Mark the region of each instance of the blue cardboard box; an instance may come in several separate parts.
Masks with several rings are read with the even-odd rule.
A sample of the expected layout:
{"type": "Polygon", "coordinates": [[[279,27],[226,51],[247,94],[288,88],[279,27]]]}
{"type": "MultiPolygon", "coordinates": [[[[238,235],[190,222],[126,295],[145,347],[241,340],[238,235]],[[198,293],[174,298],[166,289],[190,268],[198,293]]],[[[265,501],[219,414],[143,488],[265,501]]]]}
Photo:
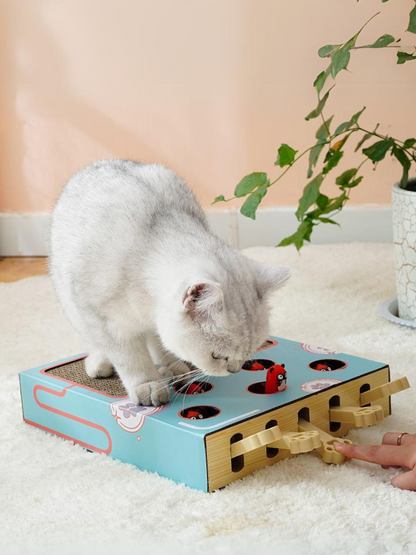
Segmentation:
{"type": "MultiPolygon", "coordinates": [[[[255,470],[292,455],[290,451],[261,445],[244,455],[231,458],[231,444],[269,428],[274,422],[287,432],[298,432],[298,414],[334,435],[342,436],[353,426],[330,421],[329,412],[336,399],[340,405],[359,406],[361,393],[390,381],[389,367],[382,363],[271,336],[263,347],[244,366],[240,373],[204,382],[197,382],[187,390],[173,391],[171,403],[163,407],[141,407],[130,402],[118,377],[94,380],[86,375],[84,369],[85,354],[20,372],[20,382],[24,422],[79,444],[89,450],[103,453],[203,491],[212,491],[255,470]],[[284,364],[287,374],[287,389],[274,394],[263,394],[267,369],[275,363],[284,364]]],[[[388,396],[379,402],[386,416],[390,413],[390,400],[388,396]]]]}

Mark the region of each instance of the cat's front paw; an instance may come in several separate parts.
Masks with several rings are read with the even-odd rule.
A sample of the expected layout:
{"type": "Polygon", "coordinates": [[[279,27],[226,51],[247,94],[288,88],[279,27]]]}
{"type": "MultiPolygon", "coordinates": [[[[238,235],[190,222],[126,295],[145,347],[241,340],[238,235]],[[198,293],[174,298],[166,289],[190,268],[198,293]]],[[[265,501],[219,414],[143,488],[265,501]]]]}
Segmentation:
{"type": "Polygon", "coordinates": [[[176,361],[166,365],[157,365],[157,369],[159,373],[164,379],[169,381],[171,384],[184,385],[192,378],[193,372],[184,362],[180,361],[176,361]]]}
{"type": "Polygon", "coordinates": [[[112,376],[114,372],[114,368],[112,364],[103,356],[99,353],[93,352],[85,359],[85,368],[86,372],[89,377],[94,379],[105,378],[112,376]]]}
{"type": "Polygon", "coordinates": [[[162,382],[152,381],[136,386],[133,390],[129,392],[130,399],[137,405],[150,406],[155,406],[155,407],[163,405],[169,402],[170,398],[170,392],[168,386],[162,382]]]}

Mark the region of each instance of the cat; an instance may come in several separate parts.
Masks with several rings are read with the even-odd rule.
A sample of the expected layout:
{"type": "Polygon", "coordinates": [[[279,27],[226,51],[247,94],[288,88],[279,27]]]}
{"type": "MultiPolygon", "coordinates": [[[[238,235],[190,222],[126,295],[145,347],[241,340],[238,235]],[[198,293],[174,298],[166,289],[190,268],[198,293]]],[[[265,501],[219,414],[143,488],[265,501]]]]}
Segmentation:
{"type": "Polygon", "coordinates": [[[190,373],[189,362],[208,376],[225,376],[238,372],[245,360],[263,344],[268,334],[268,293],[290,277],[290,268],[262,264],[252,261],[214,235],[194,194],[175,172],[159,164],[144,164],[127,160],[102,160],[81,170],[68,181],[53,210],[50,237],[50,272],[57,295],[70,321],[85,341],[89,355],[86,361],[86,372],[92,378],[109,377],[116,370],[134,404],[160,406],[170,401],[169,379],[186,379],[190,373]]]}

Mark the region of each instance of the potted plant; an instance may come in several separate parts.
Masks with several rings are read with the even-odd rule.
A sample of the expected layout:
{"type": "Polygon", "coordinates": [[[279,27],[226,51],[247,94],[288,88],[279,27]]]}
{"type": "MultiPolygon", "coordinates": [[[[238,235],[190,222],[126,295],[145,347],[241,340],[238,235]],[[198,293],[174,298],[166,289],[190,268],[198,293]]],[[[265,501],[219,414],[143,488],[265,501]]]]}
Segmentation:
{"type": "MultiPolygon", "coordinates": [[[[397,138],[379,133],[379,125],[369,126],[362,124],[364,107],[351,116],[348,121],[341,122],[334,128],[334,116],[327,117],[325,113],[326,103],[336,84],[337,75],[348,68],[352,52],[364,49],[397,48],[397,64],[403,64],[416,59],[416,47],[404,47],[400,45],[401,39],[386,33],[370,44],[359,44],[360,35],[365,27],[377,16],[379,11],[354,35],[344,43],[325,45],[318,50],[318,56],[328,61],[328,65],[316,78],[313,84],[317,94],[317,106],[306,116],[306,120],[320,120],[313,144],[301,152],[283,142],[278,149],[275,165],[283,170],[274,180],[264,172],[255,172],[245,176],[236,186],[233,199],[227,199],[221,194],[213,202],[225,202],[237,198],[246,198],[239,211],[244,215],[255,220],[257,209],[270,188],[278,183],[295,164],[308,157],[307,182],[297,208],[298,228],[293,234],[282,240],[278,246],[294,245],[299,252],[305,241],[310,241],[314,228],[319,224],[339,225],[333,218],[348,202],[351,190],[361,184],[363,177],[359,172],[365,163],[372,163],[375,167],[389,155],[394,156],[401,165],[401,179],[393,187],[393,217],[399,316],[416,324],[416,179],[409,179],[409,173],[416,158],[416,138],[397,138]],[[353,150],[362,155],[358,164],[334,177],[339,191],[338,196],[330,197],[323,192],[323,187],[327,181],[332,180],[335,169],[354,139],[353,150]]],[[[407,31],[416,34],[416,3],[410,13],[407,31]]]]}

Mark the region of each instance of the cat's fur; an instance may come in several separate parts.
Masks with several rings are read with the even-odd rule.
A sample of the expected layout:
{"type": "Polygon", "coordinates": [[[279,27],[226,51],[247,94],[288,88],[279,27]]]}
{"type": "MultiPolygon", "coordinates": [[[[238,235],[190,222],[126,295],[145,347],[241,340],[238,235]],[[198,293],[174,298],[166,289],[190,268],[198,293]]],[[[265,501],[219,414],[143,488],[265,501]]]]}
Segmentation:
{"type": "Polygon", "coordinates": [[[207,220],[194,195],[182,179],[171,170],[159,164],[146,165],[124,160],[105,160],[84,168],[70,179],[55,207],[52,220],[50,269],[56,291],[65,311],[73,325],[86,342],[90,354],[86,361],[86,370],[90,377],[108,377],[116,369],[132,401],[146,405],[160,405],[170,400],[166,377],[190,372],[183,361],[187,361],[211,376],[222,376],[239,371],[245,359],[263,343],[268,333],[267,292],[290,276],[289,268],[261,265],[248,259],[210,232],[207,220]]]}

